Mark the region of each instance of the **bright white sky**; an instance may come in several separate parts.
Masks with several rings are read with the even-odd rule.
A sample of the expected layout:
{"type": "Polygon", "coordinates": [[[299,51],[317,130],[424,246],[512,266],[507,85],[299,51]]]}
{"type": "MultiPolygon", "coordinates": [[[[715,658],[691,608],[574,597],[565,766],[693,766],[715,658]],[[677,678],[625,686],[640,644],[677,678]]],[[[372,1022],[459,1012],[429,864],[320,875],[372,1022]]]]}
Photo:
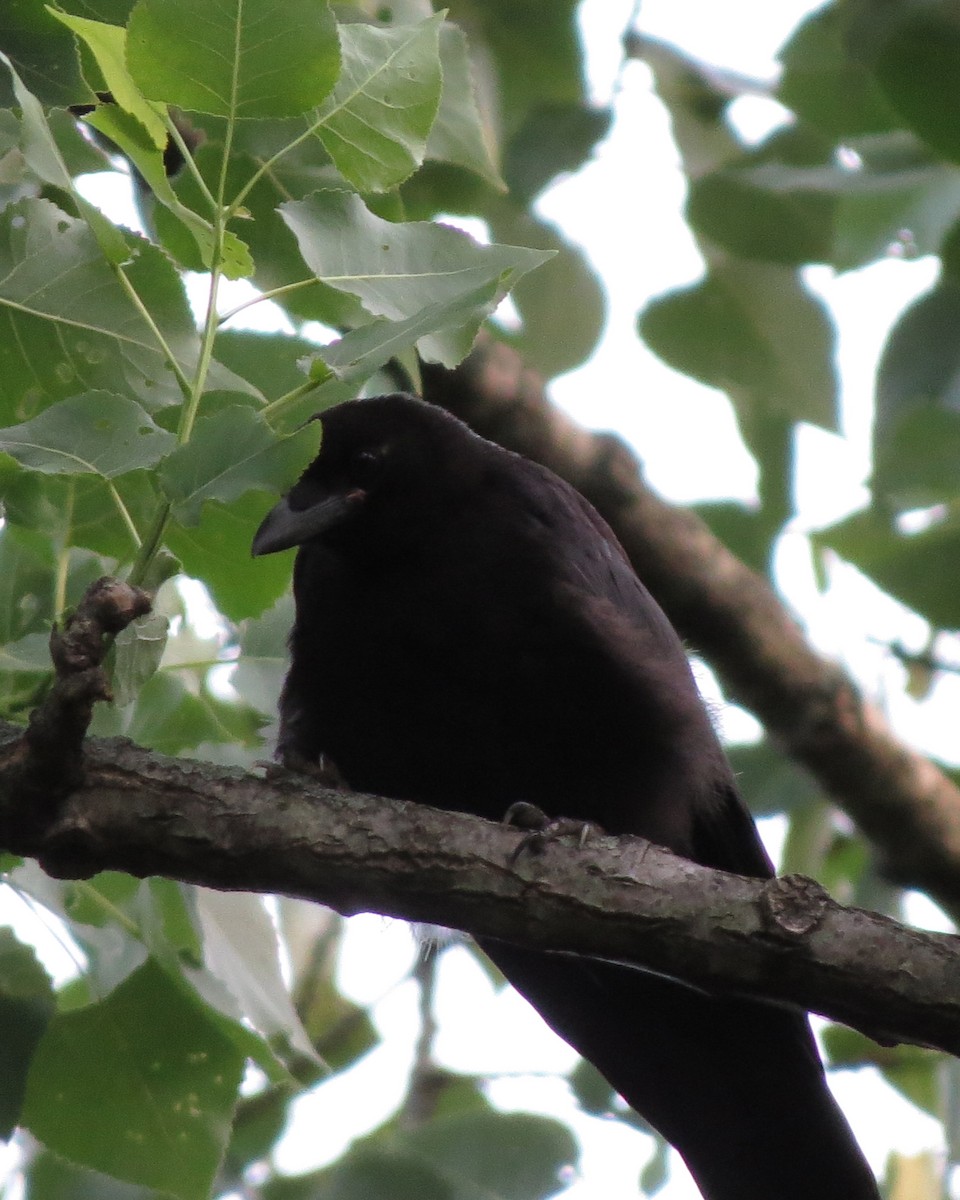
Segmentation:
{"type": "MultiPolygon", "coordinates": [[[[621,78],[614,129],[586,168],[552,188],[538,207],[585,248],[609,290],[609,318],[603,341],[591,362],[552,385],[552,396],[586,425],[617,429],[637,448],[652,485],[678,501],[732,496],[750,501],[756,484],[753,463],[741,445],[726,397],[675,373],[646,351],[635,335],[635,317],[648,298],[699,278],[703,268],[682,218],[684,187],[667,122],[642,64],[629,63],[621,78]]],[[[950,758],[955,723],[930,719],[931,708],[900,697],[899,673],[869,638],[921,645],[926,628],[841,564],[835,569],[827,597],[817,594],[803,534],[861,506],[866,497],[872,379],[882,341],[896,314],[933,280],[936,263],[890,261],[840,277],[818,267],[808,277],[838,315],[845,437],[804,428],[799,440],[801,515],[781,557],[781,582],[820,648],[851,663],[864,685],[880,696],[903,734],[921,747],[950,758]]],[[[438,1000],[441,1062],[454,1069],[497,1076],[489,1095],[503,1108],[553,1113],[572,1125],[584,1144],[580,1177],[570,1176],[569,1200],[637,1200],[637,1177],[651,1150],[650,1139],[613,1121],[584,1117],[555,1075],[569,1070],[575,1056],[514,993],[497,994],[467,952],[458,948],[443,959],[438,1000]]],[[[372,1004],[385,1042],[355,1067],[298,1103],[292,1128],[278,1159],[286,1171],[306,1170],[337,1158],[350,1140],[381,1123],[401,1100],[417,1028],[415,986],[403,980],[412,962],[413,942],[405,925],[375,917],[353,920],[340,974],[346,994],[372,1004]]],[[[776,50],[812,5],[801,0],[726,0],[643,0],[641,29],[720,66],[764,79],[774,76],[776,50]]],[[[867,1073],[834,1075],[834,1087],[875,1169],[880,1170],[891,1147],[907,1152],[943,1147],[940,1128],[867,1073]]],[[[609,103],[620,65],[620,38],[631,14],[632,0],[584,0],[581,12],[594,100],[609,103]]],[[[759,138],[777,121],[777,108],[753,99],[734,109],[744,133],[759,138]]],[[[675,1155],[673,1175],[662,1200],[697,1200],[698,1194],[675,1155]]],[[[937,691],[935,710],[957,712],[960,680],[947,680],[937,691]]],[[[743,713],[723,716],[726,732],[747,737],[756,725],[743,713]]],[[[114,201],[98,186],[96,200],[130,224],[129,200],[114,201]]],[[[781,831],[767,828],[774,850],[781,831]]]]}

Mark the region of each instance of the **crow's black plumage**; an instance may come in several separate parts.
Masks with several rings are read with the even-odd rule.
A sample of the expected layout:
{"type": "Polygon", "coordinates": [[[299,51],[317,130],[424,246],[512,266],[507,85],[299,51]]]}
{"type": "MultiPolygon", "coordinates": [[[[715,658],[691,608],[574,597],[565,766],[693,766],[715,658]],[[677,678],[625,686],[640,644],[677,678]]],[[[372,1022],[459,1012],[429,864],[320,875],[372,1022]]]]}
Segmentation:
{"type": "MultiPolygon", "coordinates": [[[[460,421],[413,398],[397,395],[347,403],[324,414],[321,453],[289,494],[268,515],[253,541],[256,555],[299,545],[295,569],[296,621],[290,638],[291,664],[282,696],[279,753],[287,759],[328,757],[353,788],[500,819],[512,802],[527,801],[549,814],[595,822],[611,833],[637,833],[703,864],[757,877],[773,871],[739,796],[676,633],[631,568],[612,532],[586,501],[551,472],[473,435],[460,421]]],[[[805,1016],[744,1000],[715,997],[640,971],[485,941],[483,948],[552,1026],[599,1069],[628,1102],[677,1147],[709,1200],[878,1200],[877,1185],[828,1089],[805,1016]]]]}

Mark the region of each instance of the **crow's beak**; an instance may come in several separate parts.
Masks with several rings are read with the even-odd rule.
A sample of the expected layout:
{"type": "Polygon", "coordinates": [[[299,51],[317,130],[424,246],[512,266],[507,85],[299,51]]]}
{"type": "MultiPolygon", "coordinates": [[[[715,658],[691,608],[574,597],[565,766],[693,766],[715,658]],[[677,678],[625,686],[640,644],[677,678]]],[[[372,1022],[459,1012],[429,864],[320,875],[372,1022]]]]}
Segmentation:
{"type": "Polygon", "coordinates": [[[321,534],[336,524],[365,498],[365,493],[358,488],[344,494],[335,494],[303,510],[295,510],[290,506],[288,497],[284,497],[269,511],[256,532],[251,548],[253,556],[261,556],[298,546],[321,534]]]}

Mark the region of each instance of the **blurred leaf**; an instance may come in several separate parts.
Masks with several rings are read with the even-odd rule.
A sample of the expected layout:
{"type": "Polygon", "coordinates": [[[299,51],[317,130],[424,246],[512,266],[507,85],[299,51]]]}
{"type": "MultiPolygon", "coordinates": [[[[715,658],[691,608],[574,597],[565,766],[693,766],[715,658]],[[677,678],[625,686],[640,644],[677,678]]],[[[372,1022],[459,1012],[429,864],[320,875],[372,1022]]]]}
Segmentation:
{"type": "Polygon", "coordinates": [[[174,436],[158,427],[140,405],[124,397],[101,391],[75,396],[50,406],[30,421],[0,430],[0,448],[29,469],[52,474],[96,474],[108,478],[156,464],[176,443],[174,436]]]}
{"type": "Polygon", "coordinates": [[[719,540],[749,567],[761,574],[766,574],[773,540],[778,526],[772,526],[766,514],[736,501],[711,501],[696,504],[691,506],[719,540]]]}
{"type": "Polygon", "coordinates": [[[865,509],[812,536],[815,549],[829,548],[858,568],[881,588],[939,628],[951,629],[960,627],[960,594],[954,584],[960,565],[960,520],[949,517],[918,533],[907,535],[898,533],[889,520],[876,512],[865,509]]]}
{"type": "MultiPolygon", "coordinates": [[[[899,509],[916,509],[954,500],[960,493],[960,410],[948,411],[928,404],[924,407],[908,410],[900,421],[890,426],[884,431],[882,443],[878,446],[871,486],[876,496],[882,496],[899,509]]],[[[875,431],[875,443],[879,436],[875,431]]]]}
{"type": "Polygon", "coordinates": [[[157,1194],[152,1190],[121,1182],[100,1173],[83,1169],[39,1147],[25,1167],[26,1196],[31,1200],[157,1200],[157,1194]]]}
{"type": "Polygon", "coordinates": [[[0,926],[0,1139],[8,1138],[18,1123],[26,1087],[27,1074],[34,1052],[55,1011],[55,999],[50,979],[37,960],[33,949],[19,942],[10,928],[0,926]]]}
{"type": "Polygon", "coordinates": [[[514,1200],[545,1200],[557,1192],[563,1169],[576,1163],[578,1152],[571,1132],[557,1121],[524,1113],[500,1113],[481,1110],[460,1116],[437,1119],[407,1134],[398,1134],[391,1125],[356,1144],[338,1164],[314,1175],[272,1182],[263,1189],[266,1200],[369,1200],[375,1196],[389,1196],[391,1200],[475,1200],[478,1195],[514,1200]]]}
{"type": "Polygon", "coordinates": [[[560,230],[508,202],[503,202],[488,210],[493,234],[500,241],[553,253],[553,257],[536,270],[522,277],[512,289],[511,297],[524,322],[520,333],[511,338],[522,354],[526,364],[548,379],[579,366],[593,353],[602,332],[606,316],[606,300],[604,291],[584,252],[567,241],[560,230]]]}
{"type": "Polygon", "coordinates": [[[938,1052],[912,1045],[881,1046],[860,1032],[841,1025],[831,1024],[822,1029],[821,1036],[830,1069],[853,1069],[868,1065],[876,1066],[894,1088],[923,1111],[939,1120],[943,1117],[944,1094],[943,1082],[939,1075],[947,1057],[938,1052]]]}
{"type": "Polygon", "coordinates": [[[751,811],[757,816],[786,812],[817,802],[822,798],[822,793],[810,775],[765,739],[757,743],[726,746],[726,752],[737,779],[738,788],[751,811]]]}
{"type": "Polygon", "coordinates": [[[955,443],[955,418],[960,412],[960,354],[955,333],[960,317],[960,281],[946,274],[934,287],[904,310],[888,335],[878,369],[873,444],[875,467],[873,489],[890,501],[914,507],[956,494],[955,443]]]}
{"type": "Polygon", "coordinates": [[[65,882],[63,888],[63,912],[71,921],[90,926],[102,927],[115,920],[118,913],[125,913],[142,882],[121,872],[105,871],[85,880],[65,882]]]}
{"type": "Polygon", "coordinates": [[[243,1057],[211,1020],[204,1006],[171,981],[163,971],[149,961],[116,989],[104,1002],[53,1017],[33,1060],[24,1112],[25,1125],[51,1149],[82,1165],[189,1200],[207,1200],[226,1143],[243,1067],[243,1057]]]}
{"type": "Polygon", "coordinates": [[[167,457],[159,471],[161,485],[173,505],[174,516],[181,524],[192,526],[200,520],[202,503],[209,500],[229,503],[254,490],[276,494],[287,490],[318,452],[321,432],[318,424],[312,423],[287,437],[278,437],[261,414],[244,405],[232,405],[198,421],[190,440],[167,457]]]}
{"type": "Polygon", "coordinates": [[[169,622],[164,614],[153,612],[134,621],[118,634],[115,640],[115,657],[111,680],[114,703],[122,707],[131,702],[145,683],[159,667],[167,642],[169,622]]]}
{"type": "Polygon", "coordinates": [[[802,21],[778,55],[784,69],[777,90],[777,98],[804,120],[818,127],[831,137],[847,138],[889,130],[897,123],[897,118],[885,100],[875,78],[866,65],[847,52],[847,41],[849,21],[841,4],[826,4],[802,21]]]}
{"type": "Polygon", "coordinates": [[[948,160],[960,162],[960,98],[956,86],[960,65],[960,26],[954,6],[947,0],[933,0],[933,3],[889,6],[880,23],[879,45],[872,55],[873,70],[887,100],[908,125],[925,141],[948,160]]]}
{"type": "Polygon", "coordinates": [[[477,174],[494,188],[501,189],[505,186],[496,167],[490,145],[492,139],[484,125],[477,106],[467,41],[463,31],[444,21],[439,30],[439,45],[442,73],[442,88],[438,110],[427,141],[426,156],[431,159],[459,165],[477,174]]]}
{"type": "Polygon", "coordinates": [[[122,734],[151,749],[174,755],[194,750],[203,743],[239,743],[245,746],[260,745],[259,730],[264,718],[244,704],[221,700],[204,688],[197,695],[172,671],[162,670],[151,677],[141,689],[134,704],[126,710],[97,708],[91,730],[94,734],[104,736],[122,734]]]}
{"type": "MultiPolygon", "coordinates": [[[[434,305],[457,305],[463,297],[489,284],[497,284],[497,294],[503,294],[519,276],[546,261],[549,255],[533,250],[498,245],[480,246],[461,231],[421,221],[400,225],[384,221],[369,211],[357,197],[340,191],[317,192],[302,201],[283,203],[281,213],[296,237],[306,263],[324,281],[359,298],[372,315],[403,321],[434,305]]],[[[427,335],[419,340],[419,349],[426,358],[453,366],[466,354],[483,313],[482,309],[463,332],[427,335]]]]}
{"type": "Polygon", "coordinates": [[[526,205],[541,192],[561,173],[577,169],[587,160],[594,147],[607,133],[610,127],[612,115],[609,109],[589,108],[580,104],[554,104],[532,110],[524,123],[509,141],[505,152],[504,174],[513,201],[518,205],[526,205]]]}
{"type": "Polygon", "coordinates": [[[669,365],[710,385],[730,392],[742,419],[752,417],[756,409],[781,413],[795,420],[805,420],[828,429],[835,428],[836,381],[833,362],[834,331],[821,303],[805,292],[791,270],[771,264],[729,262],[699,283],[652,300],[639,319],[640,336],[669,365]]]}
{"type": "Polygon", "coordinates": [[[316,1060],[316,1054],[295,1010],[282,977],[276,929],[265,910],[262,897],[248,893],[222,893],[200,888],[196,894],[196,908],[203,934],[204,956],[207,967],[228,989],[246,1018],[268,1041],[280,1035],[292,1047],[311,1060],[316,1060]]]}
{"type": "Polygon", "coordinates": [[[45,637],[49,635],[48,621],[52,618],[53,578],[54,560],[52,547],[47,539],[31,531],[6,525],[0,531],[0,644],[16,643],[24,634],[44,629],[45,637]]]}
{"type": "Polygon", "coordinates": [[[844,271],[884,257],[904,228],[910,231],[912,255],[935,252],[955,220],[960,202],[960,171],[936,162],[885,163],[881,145],[872,145],[873,161],[865,155],[858,167],[848,169],[834,164],[810,166],[771,161],[733,167],[709,175],[693,183],[688,203],[688,219],[697,230],[741,257],[798,266],[811,262],[827,262],[844,271]]]}
{"type": "Polygon", "coordinates": [[[497,94],[503,122],[508,134],[520,126],[529,111],[546,104],[580,103],[584,97],[583,69],[576,18],[578,0],[554,0],[549,4],[511,0],[454,0],[449,6],[451,19],[469,32],[473,44],[484,46],[495,62],[494,76],[488,86],[497,94]]]}
{"type": "Polygon", "coordinates": [[[336,25],[325,0],[230,0],[198,10],[192,0],[139,0],[129,18],[127,57],[130,71],[147,98],[225,117],[260,118],[295,116],[317,106],[327,96],[337,77],[340,62],[336,25]],[[190,38],[182,36],[190,28],[190,38]]]}
{"type": "Polygon", "coordinates": [[[416,25],[384,28],[360,23],[342,25],[340,32],[343,66],[337,85],[320,112],[319,137],[342,175],[360,191],[380,192],[400,184],[423,160],[430,131],[438,110],[442,83],[438,39],[442,13],[416,25]]]}
{"type": "Polygon", "coordinates": [[[570,1089],[582,1110],[593,1116],[604,1116],[612,1110],[617,1100],[615,1091],[592,1063],[585,1059],[580,1059],[569,1078],[570,1089]]]}
{"type": "Polygon", "coordinates": [[[669,1177],[669,1165],[670,1147],[663,1137],[654,1132],[655,1150],[641,1172],[640,1179],[640,1186],[646,1196],[654,1196],[664,1187],[669,1177]]]}

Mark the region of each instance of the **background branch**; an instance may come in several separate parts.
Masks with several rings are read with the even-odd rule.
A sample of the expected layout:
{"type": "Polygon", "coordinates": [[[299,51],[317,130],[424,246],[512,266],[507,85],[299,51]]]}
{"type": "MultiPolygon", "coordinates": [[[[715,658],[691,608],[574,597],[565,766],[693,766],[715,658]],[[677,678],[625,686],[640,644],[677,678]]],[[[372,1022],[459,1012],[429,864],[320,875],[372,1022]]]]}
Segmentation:
{"type": "MultiPolygon", "coordinates": [[[[507,827],[417,805],[325,788],[296,775],[267,780],[240,771],[152,754],[122,739],[90,739],[85,781],[45,829],[25,828],[16,816],[20,798],[0,773],[0,847],[37,858],[52,874],[89,875],[108,868],[140,876],[156,874],[215,888],[267,891],[319,901],[345,913],[368,911],[437,924],[559,952],[578,952],[635,963],[697,984],[798,1005],[885,1036],[960,1052],[960,938],[911,930],[879,915],[837,905],[817,884],[798,876],[764,882],[712,871],[635,838],[595,837],[582,850],[555,843],[510,865],[511,854],[523,834],[507,827]]],[[[10,745],[23,731],[0,724],[0,736],[10,745]]]]}
{"type": "Polygon", "coordinates": [[[924,889],[953,912],[960,908],[960,790],[941,770],[894,735],[880,709],[864,700],[848,674],[812,650],[800,627],[764,578],[743,564],[711,532],[697,514],[665,502],[645,485],[637,458],[618,437],[586,431],[548,402],[540,377],[525,368],[515,350],[486,338],[455,372],[424,364],[425,397],[455,413],[484,436],[548,466],[586,495],[613,528],[638,573],[681,633],[716,671],[729,698],[753,712],[784,751],[810,771],[827,793],[853,818],[879,851],[884,872],[895,881],[924,889]]]}

